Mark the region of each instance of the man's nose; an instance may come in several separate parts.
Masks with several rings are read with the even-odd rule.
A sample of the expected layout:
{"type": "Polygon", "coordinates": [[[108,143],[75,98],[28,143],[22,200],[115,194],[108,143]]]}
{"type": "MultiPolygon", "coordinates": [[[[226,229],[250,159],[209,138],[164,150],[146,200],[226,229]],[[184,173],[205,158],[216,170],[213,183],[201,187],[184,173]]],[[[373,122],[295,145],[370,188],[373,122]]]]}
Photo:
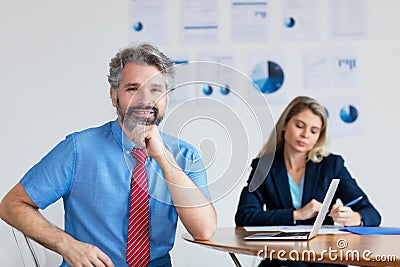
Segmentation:
{"type": "Polygon", "coordinates": [[[154,98],[151,94],[150,90],[145,88],[140,88],[136,93],[134,96],[134,102],[138,104],[145,105],[145,106],[150,105],[150,106],[154,105],[154,98]]]}

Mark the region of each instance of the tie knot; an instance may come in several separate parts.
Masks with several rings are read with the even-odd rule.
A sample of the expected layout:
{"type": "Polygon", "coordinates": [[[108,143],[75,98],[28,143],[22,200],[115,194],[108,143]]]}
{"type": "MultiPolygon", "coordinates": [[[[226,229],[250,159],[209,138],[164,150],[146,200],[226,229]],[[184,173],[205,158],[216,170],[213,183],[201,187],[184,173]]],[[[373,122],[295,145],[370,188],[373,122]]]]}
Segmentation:
{"type": "Polygon", "coordinates": [[[132,149],[132,154],[138,162],[139,163],[144,164],[147,156],[146,157],[146,152],[145,154],[144,150],[139,149],[135,148],[132,149]]]}

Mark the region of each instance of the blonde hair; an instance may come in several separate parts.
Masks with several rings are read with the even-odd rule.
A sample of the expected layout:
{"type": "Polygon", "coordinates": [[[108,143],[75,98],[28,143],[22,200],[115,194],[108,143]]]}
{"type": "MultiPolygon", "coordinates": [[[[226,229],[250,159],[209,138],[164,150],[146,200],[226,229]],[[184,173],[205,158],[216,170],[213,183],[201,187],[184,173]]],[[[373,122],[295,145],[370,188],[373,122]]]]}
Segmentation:
{"type": "Polygon", "coordinates": [[[284,127],[291,118],[301,112],[307,109],[311,110],[313,113],[321,118],[322,124],[319,137],[314,147],[307,154],[307,161],[310,160],[313,162],[319,162],[326,156],[331,154],[323,148],[325,144],[327,139],[327,114],[325,108],[319,103],[315,99],[305,96],[298,96],[291,101],[285,109],[278,120],[274,128],[267,141],[263,146],[258,155],[259,159],[260,158],[265,155],[273,154],[277,151],[283,151],[284,143],[284,127]]]}

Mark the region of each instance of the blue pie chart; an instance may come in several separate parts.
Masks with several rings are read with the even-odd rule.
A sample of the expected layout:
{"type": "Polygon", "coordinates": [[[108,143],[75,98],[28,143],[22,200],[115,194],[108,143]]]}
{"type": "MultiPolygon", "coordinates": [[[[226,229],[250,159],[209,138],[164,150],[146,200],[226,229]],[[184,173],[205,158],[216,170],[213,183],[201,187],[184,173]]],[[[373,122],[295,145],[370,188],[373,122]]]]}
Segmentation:
{"type": "Polygon", "coordinates": [[[221,86],[220,89],[220,93],[223,95],[227,95],[231,92],[230,91],[229,85],[224,85],[226,86],[221,86]]]}
{"type": "Polygon", "coordinates": [[[340,118],[343,122],[348,123],[352,123],[356,121],[358,117],[358,112],[356,108],[354,106],[350,105],[345,105],[347,106],[343,106],[340,110],[340,118]]]}
{"type": "Polygon", "coordinates": [[[208,96],[212,94],[213,92],[213,87],[210,85],[206,85],[202,88],[204,89],[202,90],[204,94],[208,96]]]}
{"type": "Polygon", "coordinates": [[[285,23],[284,21],[286,27],[290,28],[294,27],[295,23],[296,23],[294,18],[293,17],[289,17],[285,19],[285,23]]]}
{"type": "Polygon", "coordinates": [[[142,31],[143,27],[143,24],[139,21],[133,25],[133,29],[138,32],[141,31],[142,31]]]}
{"type": "Polygon", "coordinates": [[[273,93],[280,89],[283,84],[284,80],[284,73],[281,67],[276,63],[272,61],[267,61],[256,64],[251,73],[251,78],[261,92],[267,94],[273,93]]]}

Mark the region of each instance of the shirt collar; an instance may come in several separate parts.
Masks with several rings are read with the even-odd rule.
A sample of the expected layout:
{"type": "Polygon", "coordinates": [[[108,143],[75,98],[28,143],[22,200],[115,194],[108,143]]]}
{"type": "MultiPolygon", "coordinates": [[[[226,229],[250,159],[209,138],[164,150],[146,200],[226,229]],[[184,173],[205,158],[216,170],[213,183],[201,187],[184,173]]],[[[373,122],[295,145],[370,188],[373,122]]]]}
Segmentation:
{"type": "Polygon", "coordinates": [[[118,121],[118,119],[116,119],[116,120],[112,122],[112,132],[117,142],[123,151],[124,153],[128,153],[130,154],[133,148],[138,148],[138,147],[135,143],[131,141],[129,137],[125,135],[125,134],[122,130],[118,121]]]}

